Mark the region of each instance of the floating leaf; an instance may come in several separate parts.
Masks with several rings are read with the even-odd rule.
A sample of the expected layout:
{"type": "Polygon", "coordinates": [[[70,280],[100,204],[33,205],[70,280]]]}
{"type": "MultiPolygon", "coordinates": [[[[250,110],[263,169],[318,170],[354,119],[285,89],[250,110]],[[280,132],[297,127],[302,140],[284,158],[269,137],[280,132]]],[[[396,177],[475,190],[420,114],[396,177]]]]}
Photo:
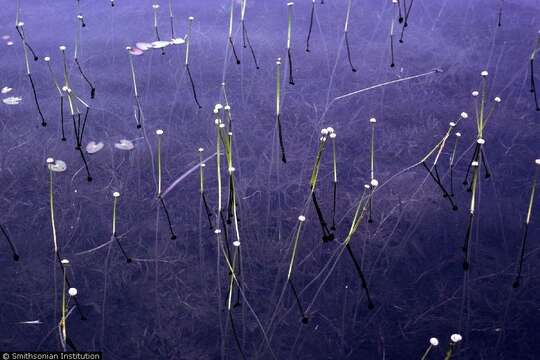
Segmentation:
{"type": "Polygon", "coordinates": [[[114,147],[120,150],[123,150],[128,151],[133,149],[134,147],[133,143],[129,140],[125,139],[121,139],[119,142],[114,144],[114,147]]]}
{"type": "Polygon", "coordinates": [[[9,105],[17,105],[22,101],[22,97],[16,97],[12,96],[12,97],[5,98],[2,100],[4,104],[9,105]]]}
{"type": "Polygon", "coordinates": [[[103,142],[99,142],[97,143],[94,141],[90,141],[86,146],[86,150],[89,154],[93,154],[103,149],[104,145],[104,143],[103,142]]]}

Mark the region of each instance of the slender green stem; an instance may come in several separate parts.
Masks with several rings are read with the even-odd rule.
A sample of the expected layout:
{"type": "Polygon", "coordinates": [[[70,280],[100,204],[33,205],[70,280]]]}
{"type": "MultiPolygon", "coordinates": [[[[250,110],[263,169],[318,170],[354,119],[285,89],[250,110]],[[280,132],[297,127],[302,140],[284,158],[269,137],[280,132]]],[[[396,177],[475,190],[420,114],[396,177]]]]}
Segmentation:
{"type": "Polygon", "coordinates": [[[53,181],[53,172],[51,168],[50,169],[51,164],[49,164],[49,191],[50,213],[50,217],[51,221],[52,231],[54,250],[55,254],[58,252],[57,239],[54,211],[54,202],[53,181]]]}

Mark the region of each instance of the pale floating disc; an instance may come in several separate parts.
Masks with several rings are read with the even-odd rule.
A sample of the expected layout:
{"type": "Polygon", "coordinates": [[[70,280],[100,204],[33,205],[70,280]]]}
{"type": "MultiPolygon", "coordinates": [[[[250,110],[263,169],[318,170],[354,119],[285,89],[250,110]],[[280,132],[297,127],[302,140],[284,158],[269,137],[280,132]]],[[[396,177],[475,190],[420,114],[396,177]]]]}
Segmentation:
{"type": "Polygon", "coordinates": [[[17,105],[22,101],[22,97],[12,97],[14,96],[6,98],[5,98],[2,100],[4,104],[9,105],[17,105]]]}
{"type": "Polygon", "coordinates": [[[12,91],[12,88],[5,86],[1,89],[1,93],[4,94],[6,94],[12,91]]]}
{"type": "Polygon", "coordinates": [[[184,44],[185,43],[185,39],[183,38],[174,38],[171,40],[171,44],[176,45],[184,44]]]}
{"type": "Polygon", "coordinates": [[[10,39],[10,35],[3,35],[2,38],[4,40],[9,40],[10,39]]]}
{"type": "Polygon", "coordinates": [[[137,42],[135,45],[135,46],[143,51],[144,51],[148,50],[152,48],[152,44],[151,43],[141,42],[137,42]]]}
{"type": "Polygon", "coordinates": [[[153,42],[152,43],[152,48],[157,49],[161,49],[166,47],[170,45],[171,43],[168,41],[155,41],[153,42]]]}
{"type": "Polygon", "coordinates": [[[134,147],[133,143],[129,140],[125,139],[121,139],[119,142],[114,144],[114,147],[120,150],[128,151],[133,149],[134,147]]]}
{"type": "Polygon", "coordinates": [[[87,153],[92,154],[96,153],[104,148],[104,144],[105,143],[101,142],[96,143],[95,141],[91,141],[86,145],[86,149],[87,153]]]}
{"type": "Polygon", "coordinates": [[[142,50],[137,47],[130,49],[129,52],[130,54],[136,56],[142,55],[144,53],[143,50],[142,50]]]}
{"type": "Polygon", "coordinates": [[[13,41],[8,41],[7,44],[8,46],[12,46],[14,44],[13,41]]]}
{"type": "Polygon", "coordinates": [[[62,172],[66,171],[67,167],[67,165],[64,161],[60,160],[55,160],[55,162],[54,163],[49,165],[49,169],[52,171],[57,172],[62,172]]]}

